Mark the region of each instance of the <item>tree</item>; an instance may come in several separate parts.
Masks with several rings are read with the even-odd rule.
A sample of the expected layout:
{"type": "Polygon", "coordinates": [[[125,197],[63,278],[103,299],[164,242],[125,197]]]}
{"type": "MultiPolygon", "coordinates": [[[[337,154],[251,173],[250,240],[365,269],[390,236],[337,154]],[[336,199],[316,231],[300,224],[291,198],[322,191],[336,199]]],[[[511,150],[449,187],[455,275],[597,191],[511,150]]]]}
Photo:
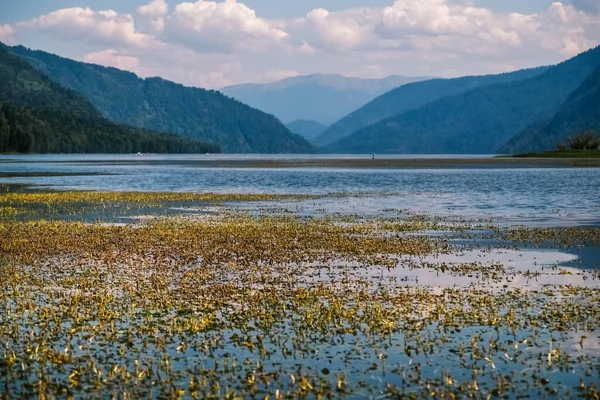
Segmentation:
{"type": "Polygon", "coordinates": [[[10,133],[10,128],[2,110],[2,108],[0,105],[0,152],[4,152],[7,151],[8,140],[10,133]]]}
{"type": "Polygon", "coordinates": [[[600,145],[600,137],[597,136],[595,132],[583,132],[576,136],[569,139],[569,145],[572,150],[596,150],[600,145]]]}

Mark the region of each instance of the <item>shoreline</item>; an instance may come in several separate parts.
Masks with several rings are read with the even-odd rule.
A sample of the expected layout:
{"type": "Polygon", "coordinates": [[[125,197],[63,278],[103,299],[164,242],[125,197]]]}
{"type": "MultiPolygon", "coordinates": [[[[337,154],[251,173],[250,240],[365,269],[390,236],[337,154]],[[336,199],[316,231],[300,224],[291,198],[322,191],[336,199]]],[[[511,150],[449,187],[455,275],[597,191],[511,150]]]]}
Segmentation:
{"type": "MultiPolygon", "coordinates": [[[[83,165],[95,165],[126,166],[145,165],[168,166],[185,166],[201,168],[249,168],[264,169],[287,168],[337,168],[360,169],[393,169],[450,168],[455,169],[468,168],[559,168],[600,167],[600,158],[562,158],[540,157],[512,157],[451,158],[401,158],[395,159],[385,158],[372,160],[371,158],[359,159],[322,158],[316,159],[303,159],[295,158],[266,160],[268,159],[248,159],[244,160],[234,159],[225,160],[215,159],[211,160],[203,159],[155,159],[149,158],[137,159],[77,160],[70,160],[68,164],[83,165]]],[[[34,164],[38,163],[61,164],[66,161],[60,160],[53,161],[49,160],[18,160],[17,162],[34,164]]]]}

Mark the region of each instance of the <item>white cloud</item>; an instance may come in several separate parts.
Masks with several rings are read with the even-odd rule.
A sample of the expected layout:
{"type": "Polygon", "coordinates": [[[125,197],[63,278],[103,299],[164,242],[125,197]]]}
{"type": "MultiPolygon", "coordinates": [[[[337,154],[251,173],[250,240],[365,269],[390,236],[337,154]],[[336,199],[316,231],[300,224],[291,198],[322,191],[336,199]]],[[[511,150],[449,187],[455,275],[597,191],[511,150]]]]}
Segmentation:
{"type": "Polygon", "coordinates": [[[254,11],[245,5],[234,0],[228,0],[217,2],[200,0],[194,3],[185,2],[177,5],[174,11],[166,21],[166,31],[168,39],[184,44],[200,51],[215,52],[248,51],[254,50],[258,51],[267,49],[282,42],[287,37],[287,33],[279,29],[264,19],[258,17],[254,11]]]}
{"type": "Polygon", "coordinates": [[[89,8],[68,8],[55,11],[37,18],[16,24],[18,29],[32,29],[55,36],[61,39],[70,40],[85,40],[112,45],[116,44],[134,47],[142,47],[148,44],[149,38],[145,35],[136,31],[133,16],[126,14],[119,14],[113,10],[101,11],[96,11],[89,8]]]}
{"type": "Polygon", "coordinates": [[[292,27],[297,30],[295,33],[304,39],[303,46],[307,45],[312,47],[321,48],[332,51],[343,51],[350,50],[362,47],[372,42],[375,38],[373,31],[373,27],[379,19],[378,10],[367,7],[332,13],[322,8],[311,11],[304,18],[295,21],[292,27]]]}
{"type": "Polygon", "coordinates": [[[163,0],[153,0],[152,2],[142,6],[138,7],[137,10],[138,14],[150,17],[161,17],[165,16],[168,12],[168,4],[163,0]]]}
{"type": "Polygon", "coordinates": [[[300,53],[298,54],[303,54],[307,55],[316,53],[317,51],[318,50],[311,46],[306,43],[306,41],[304,41],[296,48],[296,52],[300,53]]]}
{"type": "Polygon", "coordinates": [[[133,72],[138,72],[139,63],[139,59],[136,57],[124,55],[119,55],[117,51],[113,49],[108,49],[102,51],[89,53],[84,56],[83,61],[88,63],[97,64],[109,67],[112,67],[133,72]]]}
{"type": "Polygon", "coordinates": [[[491,12],[485,9],[480,9],[458,5],[452,7],[447,4],[445,0],[398,0],[392,6],[384,8],[382,12],[382,20],[379,31],[393,35],[409,33],[422,34],[455,34],[460,35],[476,33],[484,24],[492,19],[491,12]]]}
{"type": "Polygon", "coordinates": [[[218,54],[202,54],[178,45],[163,45],[155,47],[152,52],[109,49],[101,51],[88,53],[83,57],[83,61],[90,63],[127,70],[145,78],[158,76],[190,86],[209,88],[218,88],[230,85],[235,82],[235,78],[241,76],[244,71],[243,67],[234,57],[218,54]]]}
{"type": "Polygon", "coordinates": [[[142,31],[148,31],[152,33],[159,33],[163,31],[165,26],[165,22],[164,18],[168,13],[168,4],[163,0],[153,0],[152,2],[137,8],[137,12],[139,15],[142,23],[140,24],[142,31]]]}
{"type": "Polygon", "coordinates": [[[14,34],[14,30],[11,26],[7,24],[2,24],[4,25],[0,25],[0,41],[10,44],[12,43],[14,39],[13,34],[14,34]]]}
{"type": "MultiPolygon", "coordinates": [[[[557,1],[537,14],[495,13],[468,0],[391,0],[388,7],[361,7],[332,12],[322,8],[315,9],[300,18],[273,20],[263,18],[245,4],[236,0],[181,2],[177,4],[172,0],[170,9],[165,0],[154,0],[138,8],[134,16],[110,10],[98,11],[87,8],[71,8],[59,10],[31,20],[9,25],[0,25],[0,40],[18,39],[22,33],[35,32],[58,39],[78,42],[86,61],[127,69],[144,76],[157,75],[190,85],[218,87],[241,82],[274,80],[289,76],[318,72],[343,73],[364,77],[398,74],[438,76],[496,72],[558,62],[600,43],[600,19],[596,13],[598,0],[574,0],[571,6],[557,1]],[[109,50],[98,51],[98,45],[109,50]]],[[[29,47],[40,47],[30,42],[29,47]]]]}
{"type": "Polygon", "coordinates": [[[391,6],[380,8],[372,7],[349,9],[334,13],[320,8],[289,24],[296,42],[302,41],[308,48],[330,52],[403,53],[416,54],[416,58],[422,59],[442,57],[449,59],[468,56],[494,59],[504,57],[506,62],[514,63],[513,57],[534,58],[562,57],[575,54],[599,44],[600,36],[600,19],[596,16],[560,2],[553,3],[545,12],[529,15],[514,13],[494,13],[488,9],[474,6],[470,2],[460,3],[443,0],[397,0],[391,6]]]}
{"type": "Polygon", "coordinates": [[[579,10],[572,6],[566,6],[559,2],[555,2],[550,7],[547,13],[539,16],[537,23],[538,45],[540,45],[542,50],[549,51],[558,51],[564,56],[572,56],[600,44],[600,17],[589,14],[579,10]]]}

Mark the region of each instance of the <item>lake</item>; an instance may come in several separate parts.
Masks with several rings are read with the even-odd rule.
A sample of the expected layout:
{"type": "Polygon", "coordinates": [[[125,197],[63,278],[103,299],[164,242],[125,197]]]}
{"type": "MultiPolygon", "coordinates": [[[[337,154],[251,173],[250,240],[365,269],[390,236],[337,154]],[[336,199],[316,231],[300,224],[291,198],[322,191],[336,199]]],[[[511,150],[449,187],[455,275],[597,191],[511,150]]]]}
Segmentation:
{"type": "Polygon", "coordinates": [[[221,155],[40,155],[32,156],[0,156],[0,341],[5,345],[0,360],[0,379],[7,397],[28,398],[44,392],[67,396],[166,398],[524,398],[597,398],[600,352],[600,201],[600,169],[594,160],[532,160],[471,156],[396,156],[378,157],[327,155],[295,156],[221,155]]]}
{"type": "Polygon", "coordinates": [[[31,156],[0,156],[0,183],[18,183],[67,190],[196,192],[201,193],[344,194],[348,196],[326,198],[292,205],[298,213],[334,213],[384,216],[399,211],[470,219],[499,218],[500,222],[555,226],[596,226],[600,224],[600,168],[574,166],[560,161],[504,159],[465,155],[391,156],[377,157],[376,163],[363,155],[147,155],[35,155],[31,156]]]}

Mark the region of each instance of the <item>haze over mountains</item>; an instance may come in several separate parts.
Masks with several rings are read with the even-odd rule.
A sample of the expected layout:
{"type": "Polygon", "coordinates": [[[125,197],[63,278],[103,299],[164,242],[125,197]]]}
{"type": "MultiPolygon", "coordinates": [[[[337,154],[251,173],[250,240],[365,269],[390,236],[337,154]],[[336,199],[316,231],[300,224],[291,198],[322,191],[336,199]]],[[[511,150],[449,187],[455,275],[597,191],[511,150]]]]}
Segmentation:
{"type": "Polygon", "coordinates": [[[286,125],[287,128],[292,132],[300,135],[312,143],[312,140],[326,130],[327,126],[322,124],[315,121],[307,120],[297,120],[286,125]]]}
{"type": "MultiPolygon", "coordinates": [[[[524,79],[478,87],[453,96],[444,97],[408,111],[399,114],[358,130],[325,147],[324,152],[361,153],[422,153],[471,154],[494,153],[500,150],[502,146],[538,119],[555,112],[573,91],[579,87],[600,64],[600,46],[581,54],[569,60],[547,69],[526,71],[533,76],[524,79]]],[[[425,81],[413,85],[428,85],[425,81]]]]}
{"type": "Polygon", "coordinates": [[[429,78],[421,77],[391,76],[380,79],[364,79],[349,77],[337,74],[315,74],[311,75],[291,77],[271,83],[259,84],[243,84],[221,88],[222,92],[251,106],[274,115],[286,124],[299,120],[311,120],[324,125],[329,125],[365,104],[377,96],[397,87],[405,84],[424,80],[429,78]]]}
{"type": "Polygon", "coordinates": [[[332,125],[314,140],[315,145],[323,146],[330,144],[363,128],[387,118],[419,107],[445,97],[459,94],[478,87],[515,81],[531,77],[539,74],[544,71],[543,67],[496,75],[470,76],[451,79],[434,79],[405,85],[394,89],[376,98],[364,106],[354,111],[332,125]]]}
{"type": "Polygon", "coordinates": [[[64,87],[72,89],[82,94],[106,117],[114,121],[140,127],[173,133],[191,139],[205,141],[216,144],[225,152],[236,153],[303,153],[315,151],[313,147],[299,135],[293,134],[278,120],[273,116],[252,108],[215,91],[188,87],[158,78],[141,79],[129,72],[71,60],[41,51],[33,51],[21,46],[11,47],[12,52],[21,56],[33,66],[64,87]]]}

